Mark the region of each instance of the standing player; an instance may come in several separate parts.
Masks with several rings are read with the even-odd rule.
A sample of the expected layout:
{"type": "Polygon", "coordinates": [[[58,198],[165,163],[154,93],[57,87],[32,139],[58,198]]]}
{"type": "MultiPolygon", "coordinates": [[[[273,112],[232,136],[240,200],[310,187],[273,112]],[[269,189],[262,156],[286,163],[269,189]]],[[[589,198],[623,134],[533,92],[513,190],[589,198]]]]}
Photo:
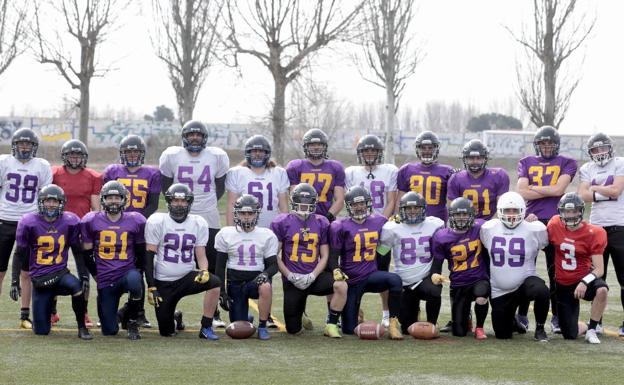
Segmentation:
{"type": "Polygon", "coordinates": [[[245,159],[237,166],[230,169],[227,174],[226,181],[226,186],[228,201],[226,215],[227,226],[233,226],[233,207],[236,200],[243,194],[249,194],[255,196],[258,200],[262,209],[258,222],[258,226],[268,228],[275,217],[280,213],[286,213],[288,209],[288,189],[290,185],[287,173],[283,168],[278,166],[271,158],[271,146],[268,140],[262,135],[254,135],[246,141],[244,151],[245,159]]]}
{"type": "Polygon", "coordinates": [[[447,184],[453,172],[453,168],[449,165],[439,164],[437,160],[439,152],[440,143],[437,135],[430,131],[424,131],[418,135],[415,141],[415,151],[419,162],[405,164],[399,169],[397,178],[398,194],[398,200],[409,191],[415,191],[422,195],[425,199],[427,206],[427,216],[434,216],[446,221],[447,217],[446,205],[447,189],[447,184]]]}
{"type": "Polygon", "coordinates": [[[342,330],[344,334],[353,334],[358,320],[358,315],[363,294],[369,292],[379,293],[389,291],[389,305],[390,319],[388,331],[391,339],[396,340],[403,339],[398,319],[400,309],[401,283],[401,278],[396,274],[384,271],[378,271],[376,258],[383,225],[387,221],[385,217],[372,213],[372,200],[370,194],[363,186],[353,186],[345,195],[345,203],[349,217],[337,220],[330,225],[330,246],[332,250],[331,267],[336,280],[346,280],[348,285],[347,297],[342,316],[342,330]],[[336,259],[339,254],[339,266],[336,259]]]}
{"type": "Polygon", "coordinates": [[[483,340],[487,338],[483,328],[489,307],[488,300],[490,293],[490,286],[488,272],[488,262],[487,251],[483,249],[479,234],[484,221],[480,219],[475,219],[475,210],[470,200],[460,197],[452,201],[448,209],[449,227],[436,231],[431,240],[431,248],[434,259],[431,270],[433,282],[437,284],[442,283],[432,274],[441,274],[443,260],[447,260],[450,273],[450,294],[453,299],[452,306],[452,333],[456,336],[466,336],[469,328],[468,324],[472,301],[475,301],[476,327],[474,337],[479,340],[483,340]]]}
{"type": "MultiPolygon", "coordinates": [[[[229,168],[229,159],[227,153],[220,148],[207,146],[208,136],[208,131],[205,125],[199,121],[191,120],[184,124],[182,131],[182,146],[173,146],[166,149],[162,154],[159,161],[159,165],[161,176],[161,189],[164,194],[172,183],[181,183],[187,185],[193,193],[194,203],[191,208],[191,213],[201,216],[207,221],[209,228],[209,234],[207,246],[207,252],[209,271],[214,274],[216,265],[216,251],[214,247],[215,237],[220,227],[220,218],[217,203],[225,191],[225,184],[226,174],[229,168]]],[[[216,327],[225,327],[217,310],[212,324],[216,327]]]]}
{"type": "Polygon", "coordinates": [[[88,213],[81,221],[81,231],[85,261],[94,261],[95,265],[98,294],[97,299],[98,313],[101,324],[102,335],[117,335],[119,328],[117,317],[120,296],[128,292],[128,339],[133,340],[140,339],[139,326],[137,319],[143,293],[142,275],[135,266],[144,264],[136,261],[144,261],[145,253],[144,228],[146,220],[139,212],[123,212],[127,202],[128,192],[121,183],[116,181],[109,181],[101,188],[100,199],[103,211],[88,213]]]}
{"type": "Polygon", "coordinates": [[[347,285],[341,274],[335,275],[325,270],[329,257],[329,242],[328,238],[329,222],[325,217],[314,213],[317,199],[317,194],[313,187],[306,183],[301,183],[293,188],[290,199],[291,205],[291,214],[281,214],[271,223],[271,228],[277,237],[280,252],[277,263],[282,276],[284,296],[284,314],[287,333],[298,334],[302,331],[302,317],[304,313],[308,295],[332,295],[329,310],[329,318],[324,331],[324,335],[333,338],[340,338],[337,323],[346,302],[347,285]]]}
{"type": "MultiPolygon", "coordinates": [[[[111,164],[103,171],[102,178],[104,183],[115,180],[123,184],[128,191],[128,198],[124,212],[139,212],[147,219],[157,210],[161,188],[160,172],[155,168],[148,166],[143,166],[146,154],[146,146],[144,140],[136,135],[129,135],[122,139],[119,146],[120,164],[111,164]]],[[[151,328],[151,324],[145,316],[144,303],[145,287],[144,287],[138,319],[140,327],[151,328]]],[[[119,310],[119,317],[123,328],[125,327],[127,303],[119,310]]]]}
{"type": "Polygon", "coordinates": [[[252,195],[244,194],[234,203],[234,220],[235,226],[228,226],[219,231],[215,240],[215,247],[218,253],[216,270],[221,282],[221,306],[229,312],[230,322],[248,319],[248,298],[258,299],[259,319],[258,338],[264,340],[271,339],[267,329],[267,325],[272,299],[272,291],[271,278],[277,271],[277,260],[278,242],[276,236],[270,229],[257,227],[261,209],[258,200],[252,195]]]}
{"type": "Polygon", "coordinates": [[[335,160],[329,160],[327,155],[328,143],[328,137],[321,129],[311,129],[306,132],[303,137],[303,148],[305,159],[298,159],[290,161],[286,168],[291,188],[301,183],[307,183],[314,187],[318,195],[318,201],[316,207],[316,213],[325,216],[331,223],[342,210],[344,203],[345,174],[343,165],[339,162],[335,160]]]}
{"type": "MultiPolygon", "coordinates": [[[[73,139],[64,143],[61,149],[62,166],[52,166],[52,182],[64,190],[66,198],[65,211],[76,214],[80,219],[90,211],[99,211],[100,207],[99,196],[102,184],[101,175],[93,169],[87,167],[88,155],[88,149],[84,143],[77,139],[73,139]]],[[[56,302],[54,300],[52,310],[52,325],[60,320],[56,310],[56,302]]],[[[85,315],[85,323],[88,328],[94,327],[87,311],[85,315]]],[[[89,297],[84,297],[87,302],[89,297]]]]}
{"type": "Polygon", "coordinates": [[[383,226],[378,254],[383,255],[388,254],[392,249],[394,257],[394,272],[401,277],[403,289],[401,296],[401,308],[399,318],[403,334],[407,334],[407,328],[418,320],[420,299],[426,301],[426,307],[427,321],[436,325],[441,305],[441,286],[433,284],[429,278],[433,258],[431,254],[430,241],[433,234],[439,229],[444,227],[444,223],[439,217],[426,217],[426,203],[423,196],[415,192],[407,192],[401,199],[399,203],[399,213],[400,223],[389,221],[383,226]]]}
{"type": "MultiPolygon", "coordinates": [[[[361,166],[350,166],[345,171],[345,184],[347,189],[357,185],[364,187],[371,193],[372,203],[374,212],[389,218],[393,213],[396,205],[397,189],[397,176],[398,168],[393,164],[384,164],[384,147],[380,139],[374,135],[365,135],[358,142],[356,149],[358,162],[361,166]]],[[[381,293],[382,303],[382,325],[387,328],[389,324],[388,297],[388,292],[381,293]]],[[[388,271],[391,255],[387,253],[378,262],[379,270],[388,271]]]]}
{"type": "MultiPolygon", "coordinates": [[[[14,132],[11,141],[11,155],[6,154],[0,155],[0,288],[7,270],[11,252],[14,247],[17,224],[23,215],[37,211],[37,195],[40,188],[52,182],[52,175],[49,162],[36,156],[39,140],[34,131],[28,128],[23,128],[14,132]]],[[[28,272],[28,265],[23,265],[19,278],[19,283],[16,279],[11,282],[12,289],[20,284],[22,292],[20,318],[20,327],[26,329],[32,329],[30,318],[31,282],[28,272]]]]}
{"type": "Polygon", "coordinates": [[[501,168],[489,168],[487,165],[489,158],[489,152],[486,146],[478,139],[473,139],[465,144],[462,151],[462,159],[465,169],[454,174],[450,179],[448,183],[448,200],[452,201],[457,198],[462,196],[472,201],[476,211],[476,219],[490,220],[496,212],[496,203],[499,197],[509,190],[509,177],[506,171],[501,168]]]}
{"type": "Polygon", "coordinates": [[[584,201],[575,193],[566,193],[560,200],[558,206],[559,215],[552,218],[547,225],[549,240],[555,249],[555,275],[557,295],[557,303],[561,333],[565,339],[575,339],[586,327],[584,323],[579,323],[579,298],[591,302],[590,321],[584,337],[587,342],[593,344],[600,344],[596,331],[596,327],[602,317],[607,304],[608,286],[602,278],[604,271],[603,254],[607,244],[607,238],[606,231],[600,227],[583,221],[584,207],[584,201]]]}
{"type": "MultiPolygon", "coordinates": [[[[552,216],[557,215],[557,204],[560,198],[564,193],[577,171],[577,164],[575,160],[565,156],[559,155],[560,137],[556,129],[550,126],[543,126],[535,134],[533,144],[536,154],[535,156],[528,156],[520,160],[518,164],[518,172],[517,191],[527,202],[527,220],[537,219],[546,225],[552,216]]],[[[551,304],[553,316],[551,320],[551,325],[553,332],[560,333],[556,305],[554,273],[554,259],[555,251],[550,244],[544,249],[546,259],[551,297],[551,304]]],[[[529,305],[525,303],[520,306],[518,313],[518,322],[528,330],[529,324],[527,314],[529,305]]]]}
{"type": "MultiPolygon", "coordinates": [[[[17,282],[21,266],[29,266],[29,271],[33,286],[32,298],[33,306],[33,332],[38,335],[48,335],[51,327],[51,319],[53,303],[57,295],[71,295],[72,303],[78,326],[78,337],[88,341],[93,338],[85,324],[86,303],[85,298],[89,290],[89,276],[85,269],[80,250],[80,239],[79,218],[71,212],[63,212],[66,201],[64,191],[58,186],[51,184],[41,188],[38,197],[38,213],[25,214],[19,222],[16,235],[17,245],[13,261],[13,280],[17,282]],[[68,253],[70,246],[75,259],[80,280],[69,272],[67,267],[68,253]]],[[[11,296],[15,301],[20,293],[19,285],[11,296]]]]}
{"type": "Polygon", "coordinates": [[[155,307],[160,336],[172,336],[176,334],[176,329],[183,330],[182,313],[175,310],[177,303],[185,296],[204,292],[203,313],[199,337],[211,340],[219,340],[212,328],[213,316],[218,302],[220,287],[220,279],[208,272],[208,263],[205,250],[208,234],[208,225],[202,217],[189,213],[193,202],[193,195],[188,186],[181,184],[171,185],[165,194],[168,209],[168,213],[156,213],[148,218],[145,229],[146,251],[145,273],[148,287],[150,301],[155,307]],[[195,260],[200,270],[195,270],[195,260]]]}
{"type": "MultiPolygon", "coordinates": [[[[496,338],[503,339],[511,338],[516,324],[515,315],[518,305],[530,301],[535,301],[534,307],[536,326],[534,338],[538,341],[547,342],[548,337],[544,329],[549,307],[549,290],[542,279],[536,275],[536,259],[538,254],[548,243],[548,236],[545,225],[538,221],[528,222],[524,220],[526,208],[524,200],[517,192],[508,192],[499,197],[497,209],[498,218],[489,220],[481,227],[480,236],[484,247],[489,250],[490,260],[490,282],[491,286],[492,322],[496,338]]],[[[518,328],[520,332],[526,332],[525,328],[518,328]]]]}
{"type": "MultiPolygon", "coordinates": [[[[620,297],[622,306],[624,309],[624,159],[620,157],[614,157],[613,143],[610,137],[601,132],[590,137],[587,146],[591,161],[584,164],[580,170],[580,181],[578,192],[585,202],[591,202],[590,223],[604,228],[607,234],[607,246],[603,255],[604,265],[604,271],[603,280],[606,280],[608,262],[611,255],[613,264],[620,287],[620,297]]],[[[619,329],[619,335],[624,338],[624,321],[619,329]]]]}

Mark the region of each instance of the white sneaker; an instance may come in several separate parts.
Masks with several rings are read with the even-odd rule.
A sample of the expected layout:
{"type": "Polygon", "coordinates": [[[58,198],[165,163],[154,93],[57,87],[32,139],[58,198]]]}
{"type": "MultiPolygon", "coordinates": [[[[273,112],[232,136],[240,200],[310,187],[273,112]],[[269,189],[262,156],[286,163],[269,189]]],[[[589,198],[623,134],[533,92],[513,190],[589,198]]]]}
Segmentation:
{"type": "Polygon", "coordinates": [[[389,316],[384,316],[382,319],[381,323],[383,327],[387,329],[389,326],[389,316]]]}
{"type": "Polygon", "coordinates": [[[595,330],[596,330],[596,334],[599,335],[603,335],[603,328],[602,324],[597,324],[595,330]]]}
{"type": "Polygon", "coordinates": [[[600,344],[600,341],[596,333],[596,330],[592,329],[588,329],[585,335],[585,339],[588,343],[593,344],[600,344]]]}
{"type": "Polygon", "coordinates": [[[225,322],[220,319],[215,317],[213,320],[213,328],[225,328],[225,322]]]}

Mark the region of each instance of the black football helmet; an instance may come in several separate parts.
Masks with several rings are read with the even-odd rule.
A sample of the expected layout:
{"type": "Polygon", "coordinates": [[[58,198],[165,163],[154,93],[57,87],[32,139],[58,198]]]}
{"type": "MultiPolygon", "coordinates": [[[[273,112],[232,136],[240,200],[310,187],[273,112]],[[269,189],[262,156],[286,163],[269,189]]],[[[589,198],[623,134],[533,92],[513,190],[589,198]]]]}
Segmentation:
{"type": "Polygon", "coordinates": [[[246,231],[250,231],[254,229],[257,224],[261,210],[261,208],[258,200],[255,196],[248,194],[243,194],[238,198],[234,204],[234,224],[240,227],[246,231]],[[240,214],[244,212],[251,212],[255,214],[251,220],[243,220],[240,215],[240,214]]]}
{"type": "Polygon", "coordinates": [[[542,126],[536,133],[533,140],[533,145],[537,156],[541,156],[542,158],[549,159],[556,157],[558,155],[560,146],[560,137],[558,131],[554,127],[550,126],[542,126]],[[547,140],[551,142],[551,144],[547,146],[552,150],[549,156],[548,154],[545,155],[540,147],[540,143],[547,140]]]}
{"type": "Polygon", "coordinates": [[[311,214],[315,213],[318,196],[317,191],[312,186],[307,183],[300,183],[293,188],[290,194],[290,207],[293,212],[305,219],[311,214]]]}
{"type": "Polygon", "coordinates": [[[88,151],[86,145],[81,141],[76,139],[72,139],[64,143],[61,149],[61,158],[65,166],[72,169],[80,169],[85,168],[88,160],[88,151]],[[71,153],[80,155],[80,160],[76,163],[72,163],[70,156],[71,153]]]}
{"type": "Polygon", "coordinates": [[[168,188],[164,195],[170,217],[180,223],[185,220],[190,212],[194,197],[193,193],[187,185],[179,183],[175,183],[168,188]],[[184,207],[175,205],[171,205],[174,199],[182,199],[186,200],[188,206],[184,207]]]}
{"type": "Polygon", "coordinates": [[[41,216],[49,218],[57,218],[63,214],[66,201],[66,197],[64,191],[61,187],[54,184],[50,184],[45,186],[39,191],[38,196],[38,212],[41,216]],[[49,199],[53,199],[57,200],[59,204],[56,208],[52,210],[48,210],[45,206],[45,201],[49,199]]]}
{"type": "Polygon", "coordinates": [[[372,199],[370,194],[368,190],[364,187],[357,185],[350,188],[345,195],[345,204],[348,214],[352,219],[359,220],[364,220],[372,214],[372,199]],[[353,205],[361,202],[365,202],[365,207],[363,210],[354,208],[353,205]]]}
{"type": "Polygon", "coordinates": [[[36,155],[39,143],[39,138],[33,130],[29,128],[22,128],[15,131],[12,136],[11,142],[11,146],[12,154],[16,159],[21,160],[27,160],[36,157],[36,155]],[[32,149],[25,151],[18,151],[17,144],[21,142],[26,142],[32,144],[32,149]]]}
{"type": "Polygon", "coordinates": [[[462,232],[468,230],[473,226],[476,216],[475,209],[471,200],[461,197],[460,197],[453,200],[448,208],[449,226],[451,229],[462,232]]]}
{"type": "Polygon", "coordinates": [[[254,135],[246,141],[245,146],[245,158],[248,165],[253,167],[260,168],[265,167],[270,159],[272,150],[271,145],[267,138],[262,135],[254,135]],[[261,159],[253,159],[251,154],[252,150],[261,150],[265,152],[265,156],[261,159]]]}
{"type": "Polygon", "coordinates": [[[327,159],[328,137],[322,130],[318,129],[310,129],[304,134],[303,139],[303,146],[304,154],[306,158],[316,160],[323,159],[327,159]],[[315,150],[311,151],[308,148],[310,144],[314,144],[319,143],[323,145],[320,151],[315,150]]]}
{"type": "Polygon", "coordinates": [[[196,120],[192,120],[185,123],[182,130],[182,142],[183,146],[187,151],[192,152],[200,152],[206,147],[208,138],[208,131],[206,126],[201,122],[196,120]],[[187,136],[192,133],[199,133],[204,137],[199,144],[190,142],[187,138],[187,136]]]}
{"type": "Polygon", "coordinates": [[[588,152],[590,159],[596,163],[601,166],[608,164],[613,157],[613,143],[610,137],[603,133],[596,133],[590,137],[587,144],[588,152]],[[594,153],[593,150],[599,149],[606,146],[607,151],[600,152],[594,153]]]}
{"type": "Polygon", "coordinates": [[[418,135],[415,141],[414,145],[417,158],[424,164],[426,165],[434,163],[437,159],[439,154],[440,143],[437,135],[430,131],[424,131],[418,135]],[[432,146],[431,150],[422,148],[424,146],[432,146]]]}
{"type": "Polygon", "coordinates": [[[399,205],[399,213],[400,219],[402,223],[413,224],[421,223],[425,220],[426,216],[426,202],[423,196],[416,192],[410,191],[403,195],[400,200],[399,205]],[[409,208],[417,208],[417,212],[414,216],[409,208]]]}
{"type": "Polygon", "coordinates": [[[489,152],[487,148],[480,140],[476,139],[472,139],[463,146],[462,153],[462,159],[465,169],[474,174],[478,173],[482,171],[486,168],[489,157],[489,152]],[[480,163],[473,163],[471,158],[474,158],[477,157],[480,159],[480,163]]]}
{"type": "Polygon", "coordinates": [[[384,155],[384,146],[380,138],[374,135],[364,135],[358,142],[356,148],[358,163],[362,165],[368,166],[372,166],[379,165],[383,163],[384,155]],[[372,150],[377,150],[377,157],[371,161],[365,159],[364,154],[364,150],[372,150]]]}
{"type": "Polygon", "coordinates": [[[115,180],[111,180],[103,185],[100,194],[100,202],[103,210],[109,214],[117,214],[123,211],[127,203],[128,196],[128,192],[125,186],[121,183],[115,180]],[[121,202],[117,203],[106,203],[106,197],[113,195],[117,195],[121,197],[121,202]]]}
{"type": "Polygon", "coordinates": [[[146,152],[146,146],[144,140],[140,136],[136,135],[128,135],[122,139],[120,143],[119,148],[120,163],[125,165],[127,167],[138,167],[143,165],[144,163],[146,152]],[[132,150],[139,151],[139,155],[138,159],[134,161],[130,161],[127,156],[127,152],[132,150]]]}
{"type": "Polygon", "coordinates": [[[581,197],[576,192],[568,192],[562,196],[558,204],[558,212],[562,222],[568,227],[573,228],[579,225],[583,218],[585,208],[585,204],[581,197]]]}

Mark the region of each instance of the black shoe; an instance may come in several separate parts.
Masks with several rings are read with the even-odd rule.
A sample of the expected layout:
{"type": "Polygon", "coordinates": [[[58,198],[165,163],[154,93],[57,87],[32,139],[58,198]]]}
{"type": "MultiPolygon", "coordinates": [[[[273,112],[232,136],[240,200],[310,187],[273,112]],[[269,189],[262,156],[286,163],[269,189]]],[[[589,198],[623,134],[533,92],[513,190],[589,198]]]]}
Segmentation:
{"type": "Polygon", "coordinates": [[[127,308],[127,304],[124,304],[117,312],[117,321],[121,326],[121,328],[125,330],[128,328],[127,323],[128,325],[127,308]]]}
{"type": "Polygon", "coordinates": [[[93,339],[93,335],[90,332],[86,327],[80,327],[78,331],[78,337],[83,340],[91,340],[93,339]]]}
{"type": "Polygon", "coordinates": [[[450,333],[452,330],[452,321],[448,321],[446,325],[439,330],[440,332],[445,333],[450,333]]]}
{"type": "MultiPolygon", "coordinates": [[[[527,333],[527,329],[525,325],[517,318],[520,316],[516,315],[515,316],[513,320],[513,324],[515,331],[519,334],[525,334],[527,333]]],[[[537,340],[537,329],[535,334],[537,340]]]]}
{"type": "Polygon", "coordinates": [[[139,330],[139,324],[137,320],[129,320],[128,323],[128,331],[127,335],[128,339],[133,340],[137,340],[141,339],[140,333],[139,330]]]}
{"type": "Polygon", "coordinates": [[[140,327],[145,328],[152,328],[152,326],[150,322],[145,316],[145,312],[146,311],[142,310],[138,312],[137,322],[138,322],[140,327]]]}
{"type": "Polygon", "coordinates": [[[543,328],[539,329],[536,329],[534,336],[534,338],[536,341],[543,342],[548,342],[549,339],[548,338],[547,334],[543,328]]]}
{"type": "Polygon", "coordinates": [[[183,313],[180,311],[175,311],[174,314],[174,319],[177,331],[182,331],[185,329],[185,325],[183,321],[183,313]]]}

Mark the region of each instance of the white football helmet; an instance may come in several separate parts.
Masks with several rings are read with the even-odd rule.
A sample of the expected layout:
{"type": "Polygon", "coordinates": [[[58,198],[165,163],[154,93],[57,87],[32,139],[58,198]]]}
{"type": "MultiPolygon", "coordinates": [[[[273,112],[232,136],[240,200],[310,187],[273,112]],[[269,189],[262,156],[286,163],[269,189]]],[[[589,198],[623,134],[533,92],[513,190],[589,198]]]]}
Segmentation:
{"type": "Polygon", "coordinates": [[[515,228],[525,219],[526,203],[519,193],[510,191],[501,195],[498,201],[497,208],[498,217],[505,226],[509,228],[515,228]],[[516,209],[517,213],[513,214],[505,213],[506,209],[516,209]]]}

